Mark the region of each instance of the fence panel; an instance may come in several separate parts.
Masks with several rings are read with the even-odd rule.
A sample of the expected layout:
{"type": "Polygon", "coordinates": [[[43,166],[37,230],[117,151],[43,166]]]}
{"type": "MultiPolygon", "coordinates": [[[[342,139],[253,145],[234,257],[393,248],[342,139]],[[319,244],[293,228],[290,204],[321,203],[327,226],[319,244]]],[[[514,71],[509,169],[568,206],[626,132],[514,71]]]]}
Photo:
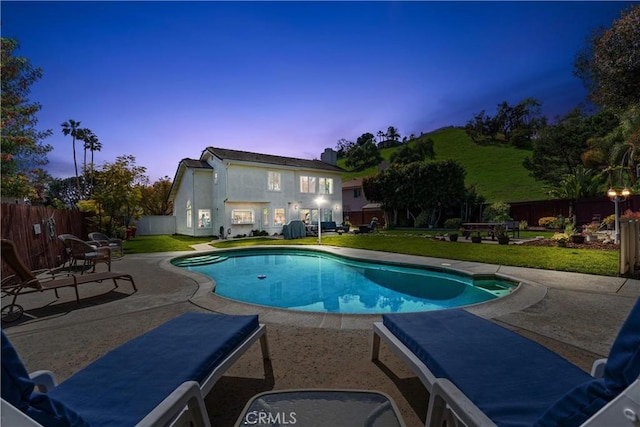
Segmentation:
{"type": "Polygon", "coordinates": [[[176,233],[176,225],[175,216],[142,216],[136,223],[138,235],[171,235],[176,233]]]}
{"type": "MultiPolygon", "coordinates": [[[[14,241],[20,255],[30,269],[34,270],[59,266],[64,258],[64,246],[57,236],[61,234],[72,234],[83,239],[87,238],[84,218],[85,214],[76,210],[59,210],[48,207],[3,203],[0,206],[1,238],[14,241]]],[[[2,267],[2,277],[12,273],[3,262],[2,267]]]]}
{"type": "MultiPolygon", "coordinates": [[[[540,201],[514,202],[510,203],[512,218],[519,221],[526,220],[530,226],[537,226],[539,218],[546,217],[554,217],[559,215],[568,216],[570,200],[542,200],[540,201]]],[[[574,210],[577,216],[577,223],[580,225],[591,222],[592,218],[597,217],[603,219],[608,216],[614,214],[614,205],[608,197],[602,197],[600,198],[579,200],[574,203],[574,210]]],[[[627,210],[638,211],[640,208],[640,196],[634,195],[619,203],[621,215],[627,210]]]]}

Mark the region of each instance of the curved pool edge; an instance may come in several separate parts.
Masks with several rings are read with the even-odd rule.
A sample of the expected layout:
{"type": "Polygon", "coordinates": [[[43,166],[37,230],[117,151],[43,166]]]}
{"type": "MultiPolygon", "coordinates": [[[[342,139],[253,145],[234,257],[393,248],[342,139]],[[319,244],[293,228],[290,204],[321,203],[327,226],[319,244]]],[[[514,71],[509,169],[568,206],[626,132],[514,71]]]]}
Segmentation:
{"type": "MultiPolygon", "coordinates": [[[[385,262],[416,265],[452,271],[467,275],[493,275],[499,278],[518,283],[517,288],[510,294],[491,301],[460,307],[481,317],[494,318],[525,309],[541,301],[547,294],[548,288],[538,283],[522,279],[515,276],[500,273],[500,265],[461,261],[348,248],[327,246],[309,245],[311,246],[294,246],[295,249],[323,252],[369,262],[385,262]]],[[[216,283],[208,276],[173,265],[170,260],[194,254],[193,253],[170,257],[161,263],[161,267],[188,277],[197,282],[198,288],[188,300],[196,306],[215,312],[227,314],[258,314],[262,323],[293,324],[303,327],[337,329],[359,329],[370,330],[372,322],[381,321],[382,314],[348,314],[309,312],[275,308],[245,303],[219,296],[212,292],[216,283]]],[[[243,248],[232,248],[235,251],[258,249],[293,249],[288,245],[260,245],[243,248]]],[[[213,249],[212,251],[198,251],[202,254],[224,252],[228,250],[213,249]]]]}

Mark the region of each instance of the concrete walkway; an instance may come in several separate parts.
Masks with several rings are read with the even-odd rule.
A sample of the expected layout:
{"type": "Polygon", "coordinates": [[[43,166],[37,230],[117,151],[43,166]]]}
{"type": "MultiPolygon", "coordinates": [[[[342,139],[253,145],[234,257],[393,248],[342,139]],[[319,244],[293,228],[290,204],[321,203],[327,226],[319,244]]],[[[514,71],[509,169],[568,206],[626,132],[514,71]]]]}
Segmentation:
{"type": "MultiPolygon", "coordinates": [[[[371,325],[380,316],[321,314],[271,309],[233,302],[212,294],[213,283],[210,279],[170,265],[170,259],[185,252],[126,256],[113,262],[113,270],[131,273],[139,290],[135,293],[127,282],[114,289],[111,283],[88,284],[80,287],[81,305],[76,305],[73,289],[63,289],[59,301],[52,292],[21,296],[18,302],[25,307],[26,313],[19,321],[2,325],[29,370],[51,369],[61,381],[113,348],[182,313],[189,311],[233,313],[258,313],[262,322],[267,324],[272,356],[270,366],[274,375],[263,378],[258,346],[247,353],[214,388],[206,401],[214,425],[231,426],[251,395],[267,390],[295,388],[354,388],[379,390],[393,396],[408,426],[420,425],[426,415],[427,393],[414,375],[383,346],[380,365],[368,359],[371,325]]],[[[469,311],[491,319],[552,349],[588,371],[594,358],[606,356],[617,331],[640,294],[640,280],[521,268],[321,246],[312,248],[365,259],[404,262],[449,268],[474,273],[494,273],[522,282],[521,289],[500,300],[470,307],[469,311]]],[[[213,250],[207,245],[196,245],[197,250],[213,250]]]]}

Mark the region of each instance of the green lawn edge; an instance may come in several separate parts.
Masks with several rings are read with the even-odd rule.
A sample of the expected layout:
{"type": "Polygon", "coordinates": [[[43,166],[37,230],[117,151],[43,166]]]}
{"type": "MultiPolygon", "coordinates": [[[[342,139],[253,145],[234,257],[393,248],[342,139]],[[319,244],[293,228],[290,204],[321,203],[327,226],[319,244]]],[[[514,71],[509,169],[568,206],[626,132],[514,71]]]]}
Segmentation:
{"type": "MultiPolygon", "coordinates": [[[[476,262],[499,265],[581,273],[608,276],[618,276],[619,251],[531,246],[513,244],[507,245],[482,244],[442,241],[431,238],[434,233],[383,232],[359,235],[328,235],[322,237],[322,245],[360,249],[454,260],[476,262]]],[[[166,236],[140,236],[125,242],[125,254],[194,250],[190,245],[210,242],[211,248],[228,248],[261,245],[317,245],[317,238],[313,237],[291,240],[267,238],[249,238],[232,240],[214,241],[209,237],[196,238],[185,236],[166,236]]]]}

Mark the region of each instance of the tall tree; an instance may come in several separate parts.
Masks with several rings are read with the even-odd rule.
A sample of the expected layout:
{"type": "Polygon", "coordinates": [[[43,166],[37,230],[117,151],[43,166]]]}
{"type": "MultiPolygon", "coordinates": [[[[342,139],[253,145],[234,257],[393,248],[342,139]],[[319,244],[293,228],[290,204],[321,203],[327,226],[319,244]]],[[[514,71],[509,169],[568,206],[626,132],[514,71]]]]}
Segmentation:
{"type": "Polygon", "coordinates": [[[141,205],[144,215],[171,215],[173,212],[173,205],[171,201],[169,201],[169,195],[172,185],[171,179],[167,176],[165,176],[151,185],[142,187],[142,196],[141,205]]]}
{"type": "Polygon", "coordinates": [[[355,144],[354,142],[343,138],[341,138],[337,143],[336,147],[337,151],[337,154],[339,158],[343,158],[346,154],[355,144]]]}
{"type": "Polygon", "coordinates": [[[83,130],[80,127],[80,122],[72,119],[61,124],[62,132],[65,136],[70,135],[72,136],[72,140],[73,156],[75,173],[77,192],[79,194],[81,194],[80,182],[78,172],[76,153],[76,144],[75,146],[76,139],[81,139],[78,137],[82,137],[83,130]]]}
{"type": "Polygon", "coordinates": [[[581,79],[589,91],[589,98],[594,104],[619,110],[625,110],[630,104],[637,103],[640,98],[640,5],[633,5],[626,11],[622,13],[620,18],[612,23],[611,28],[596,30],[587,41],[585,48],[579,52],[574,63],[574,74],[581,79]]]}
{"type": "Polygon", "coordinates": [[[387,130],[387,134],[386,135],[389,140],[396,142],[399,140],[400,136],[397,129],[395,127],[391,126],[389,126],[387,130]]]}
{"type": "MultiPolygon", "coordinates": [[[[97,136],[89,129],[84,128],[82,134],[82,139],[84,143],[84,150],[83,169],[84,183],[91,182],[93,189],[94,175],[95,170],[94,163],[94,151],[101,151],[102,145],[97,136]],[[91,179],[88,178],[87,169],[87,162],[86,160],[87,150],[91,152],[90,167],[90,173],[91,179]]],[[[83,194],[87,193],[83,190],[83,194]]]]}
{"type": "Polygon", "coordinates": [[[36,198],[36,194],[34,182],[41,180],[44,174],[42,167],[48,163],[46,154],[52,150],[51,144],[42,144],[42,140],[51,135],[52,130],[38,131],[35,127],[37,123],[36,113],[41,110],[41,105],[29,101],[30,88],[33,83],[42,77],[42,70],[31,65],[28,59],[14,56],[14,52],[18,49],[19,45],[15,39],[1,38],[0,45],[1,57],[0,61],[1,107],[0,126],[1,193],[4,197],[27,198],[36,198]]]}
{"type": "Polygon", "coordinates": [[[76,207],[76,205],[80,200],[80,196],[77,192],[77,188],[75,184],[75,177],[63,178],[65,179],[56,178],[52,180],[49,186],[48,193],[49,198],[54,205],[62,205],[66,208],[70,209],[76,207]]]}
{"type": "Polygon", "coordinates": [[[384,210],[393,210],[396,215],[392,223],[396,223],[398,209],[405,209],[409,212],[413,209],[417,209],[423,214],[429,217],[431,224],[437,224],[441,211],[460,205],[464,199],[466,192],[464,185],[464,180],[466,172],[462,166],[453,160],[434,162],[416,162],[405,165],[395,164],[374,176],[363,180],[363,188],[367,199],[382,204],[384,210]]]}
{"type": "Polygon", "coordinates": [[[629,179],[629,183],[633,186],[638,182],[638,168],[640,165],[640,104],[628,108],[628,110],[620,114],[620,125],[604,138],[609,141],[614,141],[611,147],[609,161],[609,165],[613,167],[619,165],[623,167],[627,173],[629,179]]]}
{"type": "Polygon", "coordinates": [[[576,166],[582,164],[582,156],[590,149],[589,141],[593,138],[606,136],[619,124],[617,118],[610,112],[604,110],[590,116],[581,109],[576,108],[558,120],[556,124],[544,127],[539,133],[533,144],[532,156],[525,158],[523,164],[535,179],[542,181],[551,186],[556,186],[560,184],[560,180],[567,174],[574,174],[576,166]]]}
{"type": "Polygon", "coordinates": [[[382,159],[381,155],[376,144],[374,135],[370,133],[363,133],[356,141],[355,145],[346,153],[345,160],[345,166],[359,170],[364,169],[368,167],[377,165],[382,159]]]}
{"type": "Polygon", "coordinates": [[[146,168],[136,165],[134,156],[126,155],[117,157],[115,163],[105,163],[97,174],[93,198],[98,208],[99,213],[106,216],[106,224],[103,230],[109,235],[123,234],[117,232],[116,227],[127,227],[132,219],[138,217],[142,212],[140,205],[142,198],[141,188],[148,182],[145,174],[146,168]]]}
{"type": "Polygon", "coordinates": [[[429,138],[420,138],[411,145],[404,145],[392,153],[389,159],[390,163],[399,164],[407,164],[415,162],[419,162],[434,158],[435,156],[433,139],[429,138]]]}

